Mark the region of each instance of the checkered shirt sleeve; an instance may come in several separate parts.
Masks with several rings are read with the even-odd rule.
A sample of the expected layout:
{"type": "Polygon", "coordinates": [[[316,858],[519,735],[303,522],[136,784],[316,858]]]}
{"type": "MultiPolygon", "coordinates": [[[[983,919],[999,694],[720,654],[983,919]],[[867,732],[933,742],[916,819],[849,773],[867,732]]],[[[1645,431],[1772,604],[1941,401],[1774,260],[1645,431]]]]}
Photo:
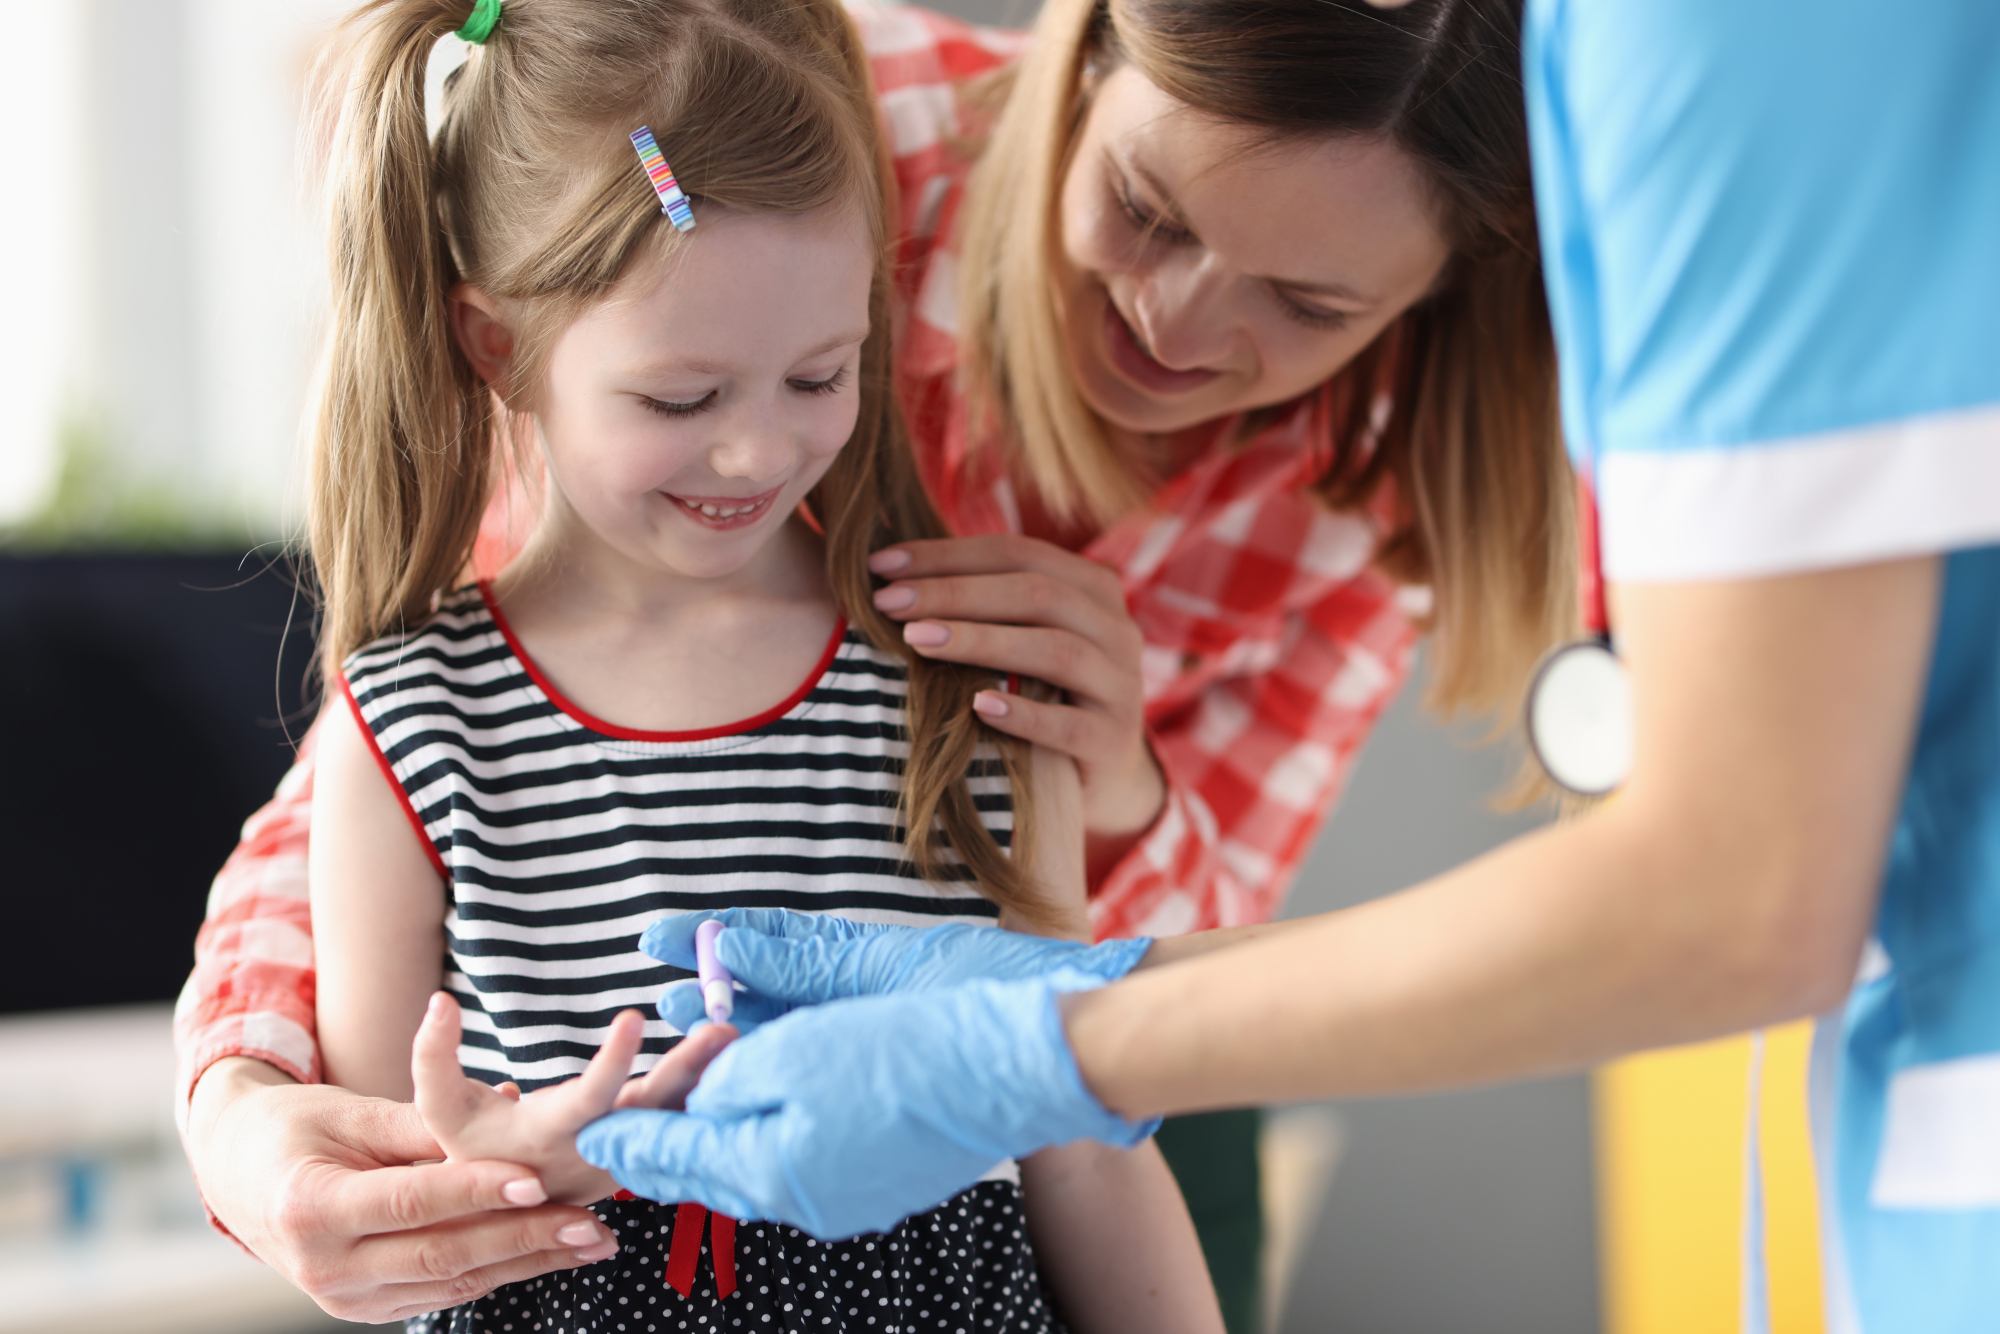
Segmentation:
{"type": "Polygon", "coordinates": [[[1152,509],[1111,528],[1084,551],[1120,571],[1130,609],[1145,636],[1142,675],[1148,738],[1169,790],[1163,812],[1134,849],[1093,889],[1093,926],[1098,937],[1171,934],[1271,920],[1347,780],[1367,736],[1408,675],[1416,632],[1409,613],[1425,592],[1400,588],[1373,566],[1383,526],[1379,514],[1330,512],[1307,489],[1323,466],[1329,421],[1323,394],[1244,442],[1215,449],[1159,494],[1152,509]]]}
{"type": "Polygon", "coordinates": [[[177,1113],[184,1129],[188,1099],[199,1076],[215,1061],[236,1054],[264,1060],[300,1082],[319,1082],[320,1066],[315,1036],[315,979],[307,873],[308,828],[311,810],[315,731],[307,733],[295,762],[270,801],[244,824],[241,841],[212,882],[205,921],[196,939],[196,963],[175,1007],[174,1032],[177,1060],[177,1113]]]}

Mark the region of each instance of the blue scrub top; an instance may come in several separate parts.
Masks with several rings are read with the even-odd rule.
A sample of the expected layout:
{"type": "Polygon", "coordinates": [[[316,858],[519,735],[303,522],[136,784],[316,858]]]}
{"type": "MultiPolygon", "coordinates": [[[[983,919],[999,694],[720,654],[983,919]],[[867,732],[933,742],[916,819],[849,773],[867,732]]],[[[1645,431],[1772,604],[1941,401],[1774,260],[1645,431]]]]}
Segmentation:
{"type": "Polygon", "coordinates": [[[1570,446],[1598,485],[1606,576],[1628,582],[1722,580],[1830,568],[1931,552],[1947,556],[1942,610],[1912,767],[1884,874],[1872,967],[1825,1035],[1815,1085],[1829,1090],[1821,1144],[1830,1328],[1880,1334],[1992,1334],[2000,1315],[2000,2],[1970,0],[1529,0],[1524,56],[1540,220],[1570,446]]]}

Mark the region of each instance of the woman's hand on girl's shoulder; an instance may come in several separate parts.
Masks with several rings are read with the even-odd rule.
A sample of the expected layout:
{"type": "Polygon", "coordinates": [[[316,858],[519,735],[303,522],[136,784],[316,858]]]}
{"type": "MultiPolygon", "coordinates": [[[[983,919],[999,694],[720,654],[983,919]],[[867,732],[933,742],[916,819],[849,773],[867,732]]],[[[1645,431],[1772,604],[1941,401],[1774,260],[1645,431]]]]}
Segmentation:
{"type": "Polygon", "coordinates": [[[621,1108],[681,1109],[705,1067],[737,1034],[728,1025],[709,1025],[683,1040],[644,1076],[627,1079],[643,1036],[643,1020],[637,1011],[624,1011],[615,1018],[602,1047],[580,1076],[526,1095],[511,1081],[494,1087],[465,1075],[457,1057],[461,1026],[459,1006],[442,991],[433,996],[413,1045],[412,1067],[416,1104],[426,1126],[450,1160],[503,1160],[535,1169],[551,1200],[582,1205],[613,1194],[620,1186],[609,1174],[584,1162],[576,1153],[575,1136],[586,1124],[621,1108]]]}
{"type": "Polygon", "coordinates": [[[973,704],[990,727],[1070,756],[1077,764],[1091,880],[1098,880],[1153,824],[1165,802],[1166,782],[1146,739],[1141,675],[1142,633],[1128,610],[1116,571],[1045,541],[1013,533],[904,543],[874,553],[871,571],[890,581],[874,595],[878,610],[904,624],[905,641],[923,655],[1041,679],[1064,691],[1064,700],[1043,703],[996,690],[981,692],[973,704]]]}

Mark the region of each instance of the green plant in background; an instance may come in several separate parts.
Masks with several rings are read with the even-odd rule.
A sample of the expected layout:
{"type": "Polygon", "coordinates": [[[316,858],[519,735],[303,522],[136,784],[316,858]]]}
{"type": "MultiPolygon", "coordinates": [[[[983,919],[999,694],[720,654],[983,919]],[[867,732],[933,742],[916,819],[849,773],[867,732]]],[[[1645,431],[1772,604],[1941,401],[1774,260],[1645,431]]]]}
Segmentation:
{"type": "Polygon", "coordinates": [[[139,474],[119,460],[103,425],[75,417],[63,425],[58,441],[58,469],[55,485],[40,508],[16,524],[0,526],[0,547],[21,552],[131,550],[144,551],[241,549],[270,537],[212,500],[205,500],[157,475],[139,474]]]}

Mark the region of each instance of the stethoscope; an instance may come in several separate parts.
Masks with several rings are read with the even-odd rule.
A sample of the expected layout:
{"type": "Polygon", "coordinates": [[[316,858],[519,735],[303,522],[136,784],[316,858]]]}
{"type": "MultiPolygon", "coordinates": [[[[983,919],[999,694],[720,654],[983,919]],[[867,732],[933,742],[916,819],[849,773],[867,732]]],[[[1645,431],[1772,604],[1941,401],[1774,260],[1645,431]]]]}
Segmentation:
{"type": "Polygon", "coordinates": [[[1633,749],[1632,699],[1628,671],[1615,650],[1610,630],[1598,536],[1597,512],[1590,486],[1579,487],[1584,552],[1591,581],[1585,591],[1585,636],[1554,647],[1538,663],[1525,696],[1524,728],[1530,749],[1550,780],[1569,794],[1593,799],[1614,793],[1629,774],[1633,749]]]}

